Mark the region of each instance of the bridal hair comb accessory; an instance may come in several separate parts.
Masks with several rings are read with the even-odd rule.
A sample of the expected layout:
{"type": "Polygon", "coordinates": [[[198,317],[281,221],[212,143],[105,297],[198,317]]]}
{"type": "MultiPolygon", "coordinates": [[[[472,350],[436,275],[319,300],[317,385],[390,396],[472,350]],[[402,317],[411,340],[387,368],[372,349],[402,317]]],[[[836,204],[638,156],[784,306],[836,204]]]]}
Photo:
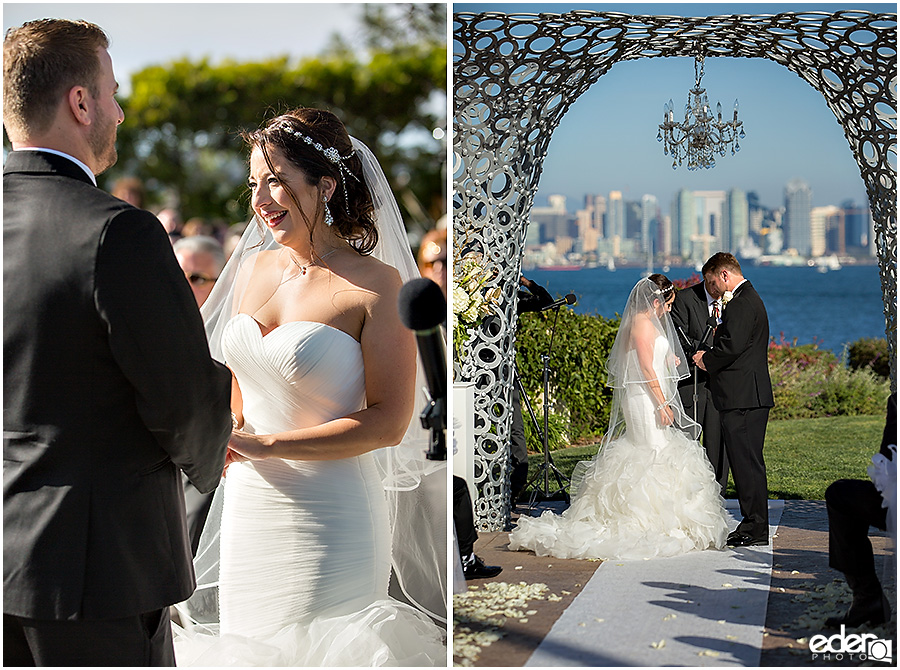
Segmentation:
{"type": "MultiPolygon", "coordinates": [[[[355,155],[356,152],[354,148],[345,156],[341,156],[339,151],[334,147],[326,147],[309,136],[293,128],[287,124],[281,124],[277,128],[301,140],[315,149],[320,153],[328,160],[337,166],[341,175],[341,181],[344,194],[344,200],[345,210],[349,217],[348,199],[347,195],[345,175],[351,177],[357,181],[360,180],[349,169],[343,162],[355,155]]],[[[326,222],[329,226],[334,223],[326,204],[326,222]],[[327,221],[331,217],[331,222],[327,221]]]]}

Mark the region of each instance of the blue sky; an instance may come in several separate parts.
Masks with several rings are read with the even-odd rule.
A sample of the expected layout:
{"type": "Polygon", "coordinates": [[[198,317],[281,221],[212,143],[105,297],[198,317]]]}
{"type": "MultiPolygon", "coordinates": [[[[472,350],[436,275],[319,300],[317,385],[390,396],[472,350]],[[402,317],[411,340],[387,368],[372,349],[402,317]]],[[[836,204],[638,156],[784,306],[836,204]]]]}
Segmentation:
{"type": "MultiPolygon", "coordinates": [[[[746,135],[738,155],[721,157],[713,169],[689,172],[684,165],[674,170],[656,138],[664,104],[671,98],[679,117],[695,78],[692,58],[656,58],[618,63],[571,106],[551,140],[535,205],[544,205],[548,194],[558,193],[568,196],[570,212],[581,207],[584,193],[608,194],[612,189],[622,191],[625,200],[639,200],[645,193],[654,194],[667,214],[672,197],[679,188],[694,190],[724,190],[735,188],[757,192],[763,204],[772,208],[783,204],[784,185],[795,176],[806,180],[813,190],[813,206],[837,204],[848,198],[865,203],[865,188],[841,127],[819,93],[791,71],[768,60],[707,57],[702,83],[713,106],[719,100],[727,114],[738,98],[746,135]]],[[[645,15],[713,16],[727,14],[771,14],[786,11],[834,11],[847,8],[896,13],[897,4],[853,3],[840,4],[786,3],[743,4],[611,3],[454,3],[454,11],[501,11],[509,13],[562,13],[577,8],[645,15]]]]}

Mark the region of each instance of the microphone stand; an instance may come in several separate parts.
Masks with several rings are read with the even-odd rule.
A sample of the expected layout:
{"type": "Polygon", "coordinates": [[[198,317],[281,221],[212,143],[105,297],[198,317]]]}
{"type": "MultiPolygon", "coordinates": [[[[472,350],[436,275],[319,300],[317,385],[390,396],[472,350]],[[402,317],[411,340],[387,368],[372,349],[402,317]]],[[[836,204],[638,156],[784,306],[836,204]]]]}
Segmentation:
{"type": "Polygon", "coordinates": [[[543,389],[543,431],[539,429],[536,417],[520,378],[516,372],[516,378],[519,385],[520,395],[524,398],[536,430],[541,435],[543,452],[543,463],[535,474],[526,484],[525,489],[533,485],[540,476],[543,480],[543,492],[536,488],[532,492],[528,507],[533,510],[540,492],[543,500],[550,500],[549,479],[551,470],[559,486],[557,493],[561,493],[566,503],[570,502],[569,494],[566,490],[569,480],[556,466],[553,462],[549,451],[549,363],[556,326],[561,305],[557,305],[554,309],[555,315],[549,344],[546,353],[541,356],[543,367],[542,373],[543,389]]]}

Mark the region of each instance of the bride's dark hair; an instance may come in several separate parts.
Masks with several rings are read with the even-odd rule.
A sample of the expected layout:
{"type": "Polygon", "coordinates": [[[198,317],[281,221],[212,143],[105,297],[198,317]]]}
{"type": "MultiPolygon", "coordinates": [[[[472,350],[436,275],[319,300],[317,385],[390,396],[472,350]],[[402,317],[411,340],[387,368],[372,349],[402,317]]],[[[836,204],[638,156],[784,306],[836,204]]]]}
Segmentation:
{"type": "Polygon", "coordinates": [[[663,297],[663,301],[667,301],[670,295],[674,294],[675,288],[673,284],[664,274],[650,274],[647,278],[655,284],[660,290],[663,297]]]}
{"type": "Polygon", "coordinates": [[[333,178],[337,184],[328,205],[333,218],[332,229],[362,255],[369,255],[375,248],[379,239],[374,218],[374,204],[364,181],[361,162],[352,146],[347,130],[337,116],[326,110],[310,108],[298,108],[270,119],[261,129],[240,134],[250,149],[259,147],[271,171],[288,193],[305,220],[312,240],[313,224],[325,206],[319,199],[312,218],[301,208],[297,199],[289,187],[274,170],[269,153],[270,147],[275,147],[304,174],[309,186],[317,186],[325,175],[333,178]],[[330,150],[336,150],[339,162],[332,160],[330,150]],[[320,144],[322,151],[313,145],[320,144]]]}

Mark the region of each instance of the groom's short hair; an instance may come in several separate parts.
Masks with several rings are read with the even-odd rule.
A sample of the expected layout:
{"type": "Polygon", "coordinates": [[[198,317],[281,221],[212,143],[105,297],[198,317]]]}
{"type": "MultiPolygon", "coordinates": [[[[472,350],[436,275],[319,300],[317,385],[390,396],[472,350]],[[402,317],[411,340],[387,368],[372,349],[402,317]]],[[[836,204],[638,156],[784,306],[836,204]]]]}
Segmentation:
{"type": "Polygon", "coordinates": [[[51,19],[40,19],[9,29],[4,39],[3,58],[3,123],[11,140],[47,131],[53,123],[62,97],[74,86],[85,86],[95,98],[100,92],[98,86],[101,70],[97,49],[109,49],[109,38],[99,26],[83,20],[51,19]]]}
{"type": "Polygon", "coordinates": [[[737,259],[733,254],[725,252],[718,252],[708,259],[702,268],[702,274],[704,277],[708,273],[715,273],[723,269],[742,275],[741,267],[737,259]]]}

